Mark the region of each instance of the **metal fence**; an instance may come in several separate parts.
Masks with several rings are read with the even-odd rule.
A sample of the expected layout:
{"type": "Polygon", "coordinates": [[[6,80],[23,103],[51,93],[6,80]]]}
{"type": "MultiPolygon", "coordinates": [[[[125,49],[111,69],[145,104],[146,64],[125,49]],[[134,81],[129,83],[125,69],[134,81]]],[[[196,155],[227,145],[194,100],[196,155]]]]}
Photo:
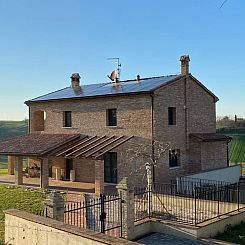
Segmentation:
{"type": "Polygon", "coordinates": [[[65,207],[64,216],[64,222],[68,224],[104,233],[111,236],[118,237],[122,237],[122,201],[120,197],[116,196],[108,196],[102,195],[98,198],[91,197],[87,195],[85,195],[84,201],[78,202],[70,202],[66,203],[65,207]]]}
{"type": "Polygon", "coordinates": [[[240,163],[241,167],[241,175],[244,179],[245,177],[245,163],[240,163]]]}
{"type": "Polygon", "coordinates": [[[195,185],[192,180],[191,182],[184,181],[181,188],[179,183],[173,184],[155,184],[146,188],[135,189],[135,197],[134,201],[135,215],[135,222],[147,218],[156,218],[176,221],[179,222],[196,225],[203,222],[237,210],[239,210],[245,207],[244,202],[245,190],[240,189],[239,185],[227,185],[223,186],[219,185],[195,185]]]}

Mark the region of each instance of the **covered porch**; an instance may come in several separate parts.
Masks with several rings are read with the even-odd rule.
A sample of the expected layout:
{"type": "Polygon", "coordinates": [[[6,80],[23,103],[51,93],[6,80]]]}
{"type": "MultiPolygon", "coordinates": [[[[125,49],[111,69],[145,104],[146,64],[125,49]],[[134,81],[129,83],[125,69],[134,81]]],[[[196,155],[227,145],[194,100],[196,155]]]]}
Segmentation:
{"type": "MultiPolygon", "coordinates": [[[[8,171],[10,175],[9,181],[14,180],[15,185],[22,185],[28,183],[36,185],[38,180],[37,178],[34,184],[32,179],[23,175],[23,156],[38,159],[40,166],[40,171],[39,186],[42,188],[58,187],[62,187],[67,188],[71,185],[69,181],[53,180],[50,177],[50,159],[71,159],[76,161],[82,165],[82,163],[88,161],[92,163],[94,170],[94,183],[84,183],[83,187],[79,185],[82,182],[73,182],[73,186],[84,188],[89,190],[89,192],[94,192],[98,194],[104,193],[105,189],[104,176],[104,154],[116,148],[132,138],[133,136],[129,137],[123,136],[89,136],[77,134],[77,135],[65,134],[31,134],[0,142],[0,155],[5,155],[9,156],[8,171]]],[[[78,171],[84,171],[80,167],[78,171]]]]}

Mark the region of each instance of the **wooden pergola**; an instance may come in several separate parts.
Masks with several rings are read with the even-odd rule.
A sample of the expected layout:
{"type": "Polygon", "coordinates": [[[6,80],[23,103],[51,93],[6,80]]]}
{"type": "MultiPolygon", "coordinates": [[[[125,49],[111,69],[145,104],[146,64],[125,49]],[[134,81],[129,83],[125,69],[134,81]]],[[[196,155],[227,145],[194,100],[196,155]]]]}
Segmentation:
{"type": "Polygon", "coordinates": [[[118,147],[134,137],[132,136],[105,136],[107,135],[99,136],[91,136],[76,134],[30,134],[28,135],[19,137],[0,142],[0,155],[14,156],[15,161],[11,161],[9,167],[10,173],[15,175],[15,184],[19,185],[23,184],[23,157],[25,156],[29,157],[34,156],[40,159],[40,188],[48,188],[49,184],[49,157],[78,158],[89,158],[95,160],[95,193],[103,193],[104,189],[104,163],[103,158],[104,154],[118,147]]]}

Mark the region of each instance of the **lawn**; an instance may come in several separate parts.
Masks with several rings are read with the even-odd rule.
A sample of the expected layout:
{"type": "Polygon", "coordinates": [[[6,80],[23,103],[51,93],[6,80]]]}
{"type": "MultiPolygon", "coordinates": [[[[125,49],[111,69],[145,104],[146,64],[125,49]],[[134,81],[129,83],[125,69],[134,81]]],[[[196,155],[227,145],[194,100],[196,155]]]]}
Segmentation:
{"type": "Polygon", "coordinates": [[[232,137],[232,140],[230,144],[229,145],[229,154],[230,162],[232,163],[236,163],[245,162],[245,135],[244,133],[242,134],[227,134],[232,137]]]}
{"type": "Polygon", "coordinates": [[[239,244],[243,244],[245,245],[245,221],[239,225],[233,226],[233,227],[229,225],[223,233],[218,233],[220,234],[216,235],[215,239],[217,239],[233,243],[239,244]]]}
{"type": "Polygon", "coordinates": [[[8,169],[0,169],[0,175],[3,175],[8,174],[8,169]]]}
{"type": "Polygon", "coordinates": [[[14,187],[6,186],[1,186],[0,184],[0,244],[3,244],[4,240],[4,210],[12,208],[23,210],[30,212],[35,213],[39,212],[43,210],[43,205],[42,203],[46,196],[46,193],[42,190],[33,190],[14,187]]]}

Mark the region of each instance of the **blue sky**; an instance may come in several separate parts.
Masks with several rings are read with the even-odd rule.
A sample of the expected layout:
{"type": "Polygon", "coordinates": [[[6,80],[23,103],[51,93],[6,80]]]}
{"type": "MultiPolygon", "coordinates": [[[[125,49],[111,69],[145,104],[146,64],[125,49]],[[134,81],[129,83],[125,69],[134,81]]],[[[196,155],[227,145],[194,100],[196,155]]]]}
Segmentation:
{"type": "Polygon", "coordinates": [[[26,0],[0,0],[0,119],[8,120],[23,119],[28,116],[27,108],[23,103],[24,101],[70,85],[70,73],[79,72],[82,78],[82,83],[87,84],[108,81],[106,75],[116,68],[116,64],[112,61],[108,61],[107,57],[120,57],[122,65],[121,79],[128,79],[135,78],[138,73],[143,77],[176,74],[180,71],[179,57],[183,54],[189,54],[191,59],[190,72],[202,82],[221,99],[217,104],[217,116],[237,114],[245,118],[245,80],[244,76],[245,66],[244,52],[245,48],[245,0],[228,0],[221,9],[222,0],[126,0],[122,1],[108,0],[44,0],[40,1],[26,0]]]}

